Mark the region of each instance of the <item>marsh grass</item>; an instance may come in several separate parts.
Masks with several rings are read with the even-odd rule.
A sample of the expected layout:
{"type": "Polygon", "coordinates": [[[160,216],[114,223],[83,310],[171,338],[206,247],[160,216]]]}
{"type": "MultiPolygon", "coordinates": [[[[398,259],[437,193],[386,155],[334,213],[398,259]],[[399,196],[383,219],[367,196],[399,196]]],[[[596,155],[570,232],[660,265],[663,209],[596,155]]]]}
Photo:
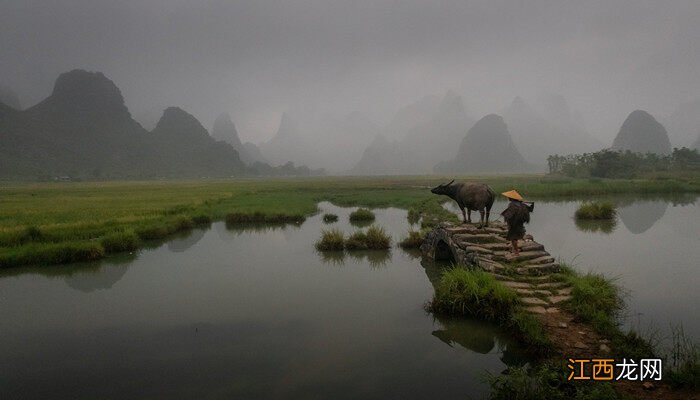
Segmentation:
{"type": "Polygon", "coordinates": [[[673,387],[697,390],[700,388],[700,349],[697,343],[693,342],[685,333],[682,326],[673,326],[671,329],[671,347],[669,353],[666,358],[668,362],[666,366],[665,376],[673,387]]]}
{"type": "Polygon", "coordinates": [[[139,237],[134,231],[125,231],[123,232],[117,232],[106,236],[101,239],[100,242],[106,253],[113,253],[125,251],[132,251],[137,249],[142,245],[139,237]]]}
{"type": "Polygon", "coordinates": [[[420,248],[424,240],[425,236],[421,231],[409,230],[408,236],[399,242],[399,247],[406,249],[415,249],[420,248]]]}
{"type": "Polygon", "coordinates": [[[85,261],[93,261],[105,257],[105,250],[98,242],[91,241],[89,242],[53,243],[48,243],[32,244],[18,248],[11,249],[0,252],[0,268],[5,268],[26,265],[42,265],[61,264],[85,261]]]}
{"type": "Polygon", "coordinates": [[[375,220],[375,214],[370,210],[366,208],[360,208],[354,211],[350,214],[349,219],[352,222],[358,222],[371,221],[375,220]]]}
{"type": "Polygon", "coordinates": [[[608,202],[600,202],[594,201],[592,202],[586,202],[580,205],[575,214],[575,218],[578,220],[611,220],[615,218],[616,214],[616,210],[613,204],[608,202]]]}
{"type": "Polygon", "coordinates": [[[323,222],[327,224],[333,223],[337,222],[339,218],[338,217],[337,215],[331,213],[327,213],[323,215],[323,222]]]}
{"type": "Polygon", "coordinates": [[[497,281],[493,275],[480,270],[468,270],[461,266],[455,266],[444,273],[435,289],[432,302],[428,306],[430,311],[438,314],[460,316],[473,316],[493,321],[500,321],[508,319],[518,305],[519,301],[516,292],[497,281]]]}
{"type": "Polygon", "coordinates": [[[510,320],[507,323],[513,331],[517,332],[519,338],[533,349],[540,353],[547,352],[548,347],[551,343],[544,327],[538,319],[534,315],[519,309],[511,314],[510,320]]]}
{"type": "Polygon", "coordinates": [[[617,393],[609,382],[597,382],[593,383],[586,381],[573,381],[566,380],[570,372],[564,363],[548,362],[532,367],[509,367],[505,373],[497,374],[487,373],[484,379],[491,389],[486,398],[492,400],[623,400],[623,396],[617,393]]]}
{"type": "Polygon", "coordinates": [[[323,230],[321,234],[321,238],[315,243],[315,248],[319,251],[343,251],[345,244],[345,236],[343,232],[337,229],[333,229],[329,230],[323,230]]]}
{"type": "MultiPolygon", "coordinates": [[[[247,220],[250,224],[283,221],[296,224],[318,211],[317,202],[325,200],[342,207],[396,207],[415,211],[411,214],[420,215],[421,228],[432,227],[443,221],[457,222],[457,216],[442,207],[445,199],[431,194],[427,188],[446,179],[436,176],[375,178],[365,177],[331,177],[210,181],[85,182],[77,183],[0,183],[0,254],[16,253],[21,249],[25,251],[40,251],[42,245],[97,241],[110,234],[130,230],[137,234],[145,247],[152,239],[164,239],[190,224],[174,222],[179,215],[189,218],[193,226],[206,224],[205,220],[217,221],[229,219],[227,226],[242,227],[247,220]]],[[[669,176],[652,180],[604,179],[592,181],[585,179],[563,179],[533,175],[449,178],[488,183],[498,192],[516,186],[534,197],[557,197],[622,193],[635,194],[655,193],[660,195],[687,193],[692,202],[700,191],[700,179],[696,176],[669,176]]],[[[51,257],[52,260],[69,260],[71,257],[51,257]]],[[[31,257],[20,257],[25,260],[36,259],[31,257]]]]}
{"type": "Polygon", "coordinates": [[[350,235],[347,239],[344,244],[344,248],[347,250],[367,250],[368,248],[367,238],[367,234],[362,231],[357,231],[350,235]]]}
{"type": "Polygon", "coordinates": [[[271,214],[258,211],[259,212],[247,213],[236,212],[227,214],[225,218],[226,224],[247,223],[300,223],[304,222],[306,217],[304,215],[300,214],[271,213],[271,214]]]}
{"type": "Polygon", "coordinates": [[[419,211],[418,210],[414,208],[410,208],[407,213],[407,219],[409,223],[409,224],[413,225],[417,224],[420,220],[421,216],[419,211]]]}
{"type": "Polygon", "coordinates": [[[371,226],[366,233],[366,243],[368,249],[377,250],[383,250],[391,248],[391,238],[386,232],[384,228],[377,226],[371,226]]]}
{"type": "Polygon", "coordinates": [[[361,231],[357,231],[350,235],[345,242],[345,250],[385,250],[391,248],[391,238],[382,227],[372,225],[366,232],[361,231]]]}
{"type": "Polygon", "coordinates": [[[595,329],[602,333],[608,332],[616,327],[620,311],[625,307],[620,287],[616,285],[615,279],[608,278],[601,274],[593,273],[580,274],[567,265],[562,265],[561,274],[563,281],[572,286],[571,299],[564,303],[564,308],[576,315],[584,321],[592,324],[595,329]]]}

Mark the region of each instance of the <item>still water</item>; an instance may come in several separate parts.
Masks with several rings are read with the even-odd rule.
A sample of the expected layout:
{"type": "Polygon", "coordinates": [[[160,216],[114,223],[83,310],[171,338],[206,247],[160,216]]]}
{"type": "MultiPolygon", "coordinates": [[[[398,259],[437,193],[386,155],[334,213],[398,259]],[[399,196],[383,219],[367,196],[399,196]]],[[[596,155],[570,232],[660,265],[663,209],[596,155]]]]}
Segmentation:
{"type": "MultiPolygon", "coordinates": [[[[222,222],[133,255],[88,265],[4,271],[0,278],[0,399],[236,398],[241,399],[291,398],[406,399],[481,397],[486,388],[482,380],[485,371],[498,374],[507,366],[526,362],[516,346],[493,325],[471,320],[435,320],[423,310],[433,291],[429,277],[438,277],[440,266],[421,264],[420,259],[395,247],[390,253],[368,252],[344,256],[318,254],[312,246],[324,227],[320,213],[298,226],[291,225],[267,228],[228,229],[222,222]]],[[[404,210],[376,209],[377,221],[398,241],[409,229],[404,210]]],[[[341,221],[332,225],[350,233],[355,229],[347,221],[350,210],[322,203],[320,209],[338,214],[341,221]]]]}
{"type": "MultiPolygon", "coordinates": [[[[238,398],[243,399],[290,398],[404,398],[481,398],[487,389],[482,380],[485,372],[499,373],[509,365],[522,365],[527,359],[507,335],[492,325],[474,320],[436,320],[424,311],[424,305],[431,297],[442,266],[422,262],[418,257],[395,247],[390,253],[318,254],[312,246],[324,227],[320,214],[297,226],[227,228],[222,222],[139,252],[94,264],[0,271],[0,399],[238,398]]],[[[628,293],[627,325],[643,329],[681,323],[696,342],[700,336],[700,322],[696,319],[700,293],[696,287],[700,254],[700,208],[694,199],[640,199],[610,198],[620,206],[617,223],[605,225],[576,224],[572,216],[580,201],[538,202],[528,229],[552,254],[585,270],[592,270],[615,276],[628,293]]],[[[394,209],[375,210],[378,223],[398,241],[409,230],[405,211],[394,209]]],[[[322,202],[320,209],[340,215],[340,221],[332,225],[349,233],[356,229],[347,222],[350,210],[322,202]]],[[[495,216],[506,206],[501,201],[494,206],[495,216]]]]}

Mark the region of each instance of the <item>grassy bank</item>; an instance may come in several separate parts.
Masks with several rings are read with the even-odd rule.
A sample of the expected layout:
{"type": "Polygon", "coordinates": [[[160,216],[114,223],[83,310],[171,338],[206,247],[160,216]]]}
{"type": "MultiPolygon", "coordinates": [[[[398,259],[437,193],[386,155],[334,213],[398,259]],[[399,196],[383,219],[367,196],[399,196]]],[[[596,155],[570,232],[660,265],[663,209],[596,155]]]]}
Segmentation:
{"type": "MultiPolygon", "coordinates": [[[[163,238],[209,221],[226,220],[231,226],[250,223],[288,222],[297,223],[316,212],[318,201],[329,201],[341,206],[384,207],[392,206],[411,210],[410,217],[426,228],[442,220],[456,221],[456,216],[440,207],[446,198],[432,195],[428,189],[449,179],[440,177],[387,177],[355,178],[320,177],[314,178],[179,182],[133,182],[2,184],[0,188],[0,267],[34,264],[47,264],[77,261],[85,254],[85,260],[98,258],[122,248],[132,249],[139,243],[132,240],[122,246],[114,243],[114,235],[120,232],[132,232],[142,241],[163,238]],[[74,251],[87,243],[95,250],[87,253],[74,251]],[[72,256],[56,256],[55,252],[64,252],[72,256]]],[[[625,193],[700,193],[700,178],[645,180],[581,180],[533,175],[529,176],[464,177],[457,180],[487,182],[498,192],[516,188],[530,198],[625,193]]]]}
{"type": "Polygon", "coordinates": [[[443,273],[438,284],[435,288],[433,299],[428,306],[429,311],[437,314],[451,316],[471,316],[497,322],[514,333],[536,353],[546,353],[549,342],[542,324],[532,315],[523,311],[517,294],[514,290],[503,285],[490,273],[476,269],[470,269],[460,266],[456,266],[443,273]]]}

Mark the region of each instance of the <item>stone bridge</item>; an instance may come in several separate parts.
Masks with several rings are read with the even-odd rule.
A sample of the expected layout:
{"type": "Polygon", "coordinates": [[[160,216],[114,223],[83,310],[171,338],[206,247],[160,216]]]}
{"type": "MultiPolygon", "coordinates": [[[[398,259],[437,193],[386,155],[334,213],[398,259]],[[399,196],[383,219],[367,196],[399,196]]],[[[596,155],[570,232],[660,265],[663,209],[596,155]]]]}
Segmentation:
{"type": "Polygon", "coordinates": [[[474,268],[479,268],[492,274],[505,285],[512,288],[520,295],[522,303],[528,311],[539,314],[559,313],[557,304],[570,298],[571,287],[557,278],[560,267],[559,263],[545,250],[543,245],[535,241],[531,235],[526,235],[524,240],[519,241],[520,255],[514,256],[510,251],[510,244],[506,239],[507,226],[499,222],[491,222],[489,227],[479,228],[473,224],[454,225],[447,223],[443,223],[428,234],[421,247],[422,254],[437,261],[446,261],[474,268]]]}

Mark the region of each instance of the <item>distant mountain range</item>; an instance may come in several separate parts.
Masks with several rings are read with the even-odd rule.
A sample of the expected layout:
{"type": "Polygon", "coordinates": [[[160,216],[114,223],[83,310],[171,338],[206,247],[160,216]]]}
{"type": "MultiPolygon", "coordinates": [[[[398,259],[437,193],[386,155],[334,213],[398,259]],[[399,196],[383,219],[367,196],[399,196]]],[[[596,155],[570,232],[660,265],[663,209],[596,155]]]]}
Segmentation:
{"type": "Polygon", "coordinates": [[[546,164],[547,156],[556,154],[563,155],[596,151],[601,149],[605,146],[587,133],[575,114],[571,112],[565,99],[558,95],[551,95],[546,98],[546,103],[542,109],[547,111],[547,119],[521,97],[516,97],[505,110],[503,116],[509,130],[518,149],[528,163],[542,166],[546,164]]]}
{"type": "Polygon", "coordinates": [[[418,124],[407,130],[402,138],[391,140],[380,134],[364,151],[361,158],[349,172],[357,175],[372,174],[376,175],[385,174],[428,174],[433,172],[434,165],[440,161],[454,157],[468,127],[472,125],[474,121],[466,113],[461,97],[450,91],[443,98],[436,107],[433,101],[425,99],[400,111],[387,131],[391,132],[409,120],[406,110],[411,110],[417,114],[415,120],[418,124]]]}
{"type": "MultiPolygon", "coordinates": [[[[90,179],[181,177],[224,177],[247,174],[259,169],[248,169],[232,145],[213,139],[194,117],[181,109],[172,107],[165,110],[153,131],[149,132],[132,118],[116,85],[101,73],[74,70],[60,75],[56,81],[51,95],[40,103],[23,111],[18,110],[0,103],[0,178],[48,178],[61,176],[90,179]]],[[[288,168],[283,173],[290,173],[288,168]]]]}
{"type": "Polygon", "coordinates": [[[630,151],[640,153],[648,153],[667,154],[671,153],[671,144],[665,128],[655,118],[645,111],[641,110],[635,110],[626,118],[612,144],[612,150],[630,151]]]}
{"type": "Polygon", "coordinates": [[[450,161],[439,163],[435,166],[435,173],[450,173],[459,174],[489,172],[506,172],[521,171],[527,167],[525,160],[514,144],[505,121],[500,115],[490,114],[478,121],[467,133],[460,145],[456,156],[450,161]]]}
{"type": "Polygon", "coordinates": [[[241,159],[244,163],[249,165],[257,162],[266,163],[267,161],[262,155],[258,146],[250,142],[242,143],[238,134],[237,130],[228,113],[223,113],[216,118],[211,133],[213,138],[224,141],[232,145],[234,149],[238,152],[241,159]]]}
{"type": "Polygon", "coordinates": [[[10,88],[0,84],[0,103],[10,107],[16,110],[21,110],[21,104],[18,96],[16,92],[11,89],[10,88]]]}
{"type": "Polygon", "coordinates": [[[689,146],[697,148],[698,142],[700,139],[700,99],[680,104],[671,115],[663,119],[663,124],[667,129],[670,141],[673,147],[687,147],[689,146]]]}

